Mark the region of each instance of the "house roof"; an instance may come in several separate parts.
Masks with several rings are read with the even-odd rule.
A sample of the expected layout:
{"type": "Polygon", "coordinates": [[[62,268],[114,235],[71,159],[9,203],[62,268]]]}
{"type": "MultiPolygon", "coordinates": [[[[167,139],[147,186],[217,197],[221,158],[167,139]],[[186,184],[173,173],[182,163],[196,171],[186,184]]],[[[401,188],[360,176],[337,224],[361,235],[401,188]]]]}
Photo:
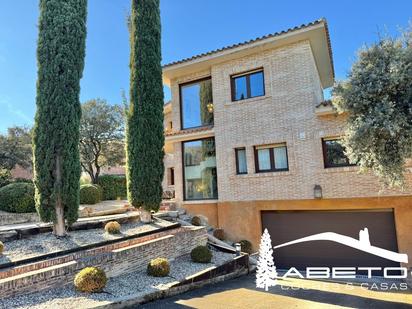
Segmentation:
{"type": "Polygon", "coordinates": [[[185,74],[189,68],[201,70],[206,68],[212,64],[232,59],[236,57],[243,56],[257,51],[257,49],[262,50],[263,44],[268,48],[288,44],[306,39],[311,42],[311,46],[313,51],[323,87],[326,88],[332,86],[334,78],[333,60],[329,34],[327,23],[326,19],[322,18],[309,23],[298,26],[282,31],[273,33],[236,44],[231,45],[196,55],[166,64],[163,67],[164,83],[169,84],[171,79],[185,74]]]}

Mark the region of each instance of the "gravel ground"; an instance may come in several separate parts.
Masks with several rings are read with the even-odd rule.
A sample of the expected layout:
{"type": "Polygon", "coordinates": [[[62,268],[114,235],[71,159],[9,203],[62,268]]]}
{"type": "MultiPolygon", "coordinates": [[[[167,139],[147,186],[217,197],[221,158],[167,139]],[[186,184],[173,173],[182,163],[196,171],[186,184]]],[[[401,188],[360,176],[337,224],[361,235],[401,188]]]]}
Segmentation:
{"type": "Polygon", "coordinates": [[[134,222],[123,224],[121,226],[121,234],[115,235],[106,234],[103,228],[86,230],[71,231],[68,238],[58,239],[50,232],[36,235],[29,238],[11,241],[5,243],[5,250],[2,256],[0,254],[0,264],[49,253],[60,251],[104,241],[107,240],[122,238],[129,235],[133,235],[138,233],[156,229],[160,227],[171,225],[172,223],[162,220],[160,220],[152,224],[143,224],[139,222],[134,222]]]}
{"type": "Polygon", "coordinates": [[[62,288],[29,294],[7,299],[0,299],[0,308],[28,308],[32,309],[39,308],[87,308],[103,304],[109,301],[114,301],[121,297],[132,295],[139,297],[162,288],[166,287],[173,282],[181,280],[191,275],[215,265],[220,265],[234,257],[234,255],[213,250],[213,255],[212,262],[207,264],[200,264],[191,262],[190,255],[185,255],[178,258],[171,262],[171,271],[168,277],[158,278],[148,276],[145,271],[134,272],[109,279],[108,283],[103,293],[91,294],[76,292],[72,285],[62,288]]]}

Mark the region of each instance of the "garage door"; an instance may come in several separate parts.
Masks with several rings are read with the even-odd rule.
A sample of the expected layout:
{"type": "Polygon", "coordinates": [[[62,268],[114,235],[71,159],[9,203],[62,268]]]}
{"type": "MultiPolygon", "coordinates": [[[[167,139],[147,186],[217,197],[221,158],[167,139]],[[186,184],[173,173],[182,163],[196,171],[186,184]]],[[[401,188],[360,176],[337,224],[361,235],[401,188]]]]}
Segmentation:
{"type": "MultiPolygon", "coordinates": [[[[262,211],[262,228],[267,228],[271,236],[273,246],[278,245],[315,234],[327,232],[333,232],[359,240],[359,232],[367,226],[371,245],[392,251],[398,252],[393,212],[392,210],[383,210],[379,211],[293,211],[289,212],[283,211],[262,211]]],[[[279,269],[288,269],[293,266],[302,271],[307,267],[383,267],[399,267],[399,263],[391,261],[337,242],[326,240],[317,240],[308,242],[297,243],[283,247],[274,250],[275,265],[279,269]]]]}

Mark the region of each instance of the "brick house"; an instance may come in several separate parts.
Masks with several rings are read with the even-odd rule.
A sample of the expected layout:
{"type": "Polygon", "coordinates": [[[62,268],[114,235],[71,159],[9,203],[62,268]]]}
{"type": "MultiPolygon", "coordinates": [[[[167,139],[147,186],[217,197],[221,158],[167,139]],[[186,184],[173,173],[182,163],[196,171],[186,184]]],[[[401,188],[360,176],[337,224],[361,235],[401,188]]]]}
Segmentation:
{"type": "MultiPolygon", "coordinates": [[[[412,191],[383,190],[377,178],[370,174],[359,174],[357,166],[350,165],[338,141],[343,132],[345,115],[337,115],[329,102],[323,99],[323,89],[331,87],[334,81],[333,61],[327,24],[323,19],[305,25],[171,63],[163,67],[163,82],[171,88],[172,100],[165,107],[166,146],[164,189],[175,190],[177,204],[191,213],[207,216],[210,224],[224,229],[229,240],[249,239],[257,249],[263,229],[268,228],[274,245],[318,233],[331,231],[358,239],[360,229],[368,227],[371,244],[389,250],[408,254],[412,257],[412,191]]],[[[284,248],[275,252],[275,262],[278,267],[299,266],[348,266],[355,260],[358,266],[395,266],[400,264],[334,243],[318,241],[284,248]]],[[[408,184],[412,184],[411,173],[407,173],[408,184]]]]}

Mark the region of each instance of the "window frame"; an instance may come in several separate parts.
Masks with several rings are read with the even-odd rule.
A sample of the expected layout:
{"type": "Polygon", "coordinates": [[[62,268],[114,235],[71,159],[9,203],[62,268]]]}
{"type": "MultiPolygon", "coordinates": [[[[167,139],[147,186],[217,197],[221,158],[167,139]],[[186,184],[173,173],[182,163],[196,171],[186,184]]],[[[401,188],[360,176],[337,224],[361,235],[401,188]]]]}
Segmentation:
{"type": "Polygon", "coordinates": [[[278,146],[274,145],[273,146],[269,145],[266,148],[265,145],[254,146],[255,171],[257,173],[279,172],[285,171],[289,171],[289,170],[288,148],[286,143],[279,143],[278,146]],[[284,147],[286,152],[286,160],[287,168],[281,168],[277,169],[275,165],[274,147],[275,148],[282,148],[280,147],[284,147]],[[270,160],[270,164],[271,168],[270,169],[260,170],[259,166],[258,151],[261,149],[269,149],[270,160]],[[264,147],[262,148],[257,148],[259,147],[264,147]]]}
{"type": "Polygon", "coordinates": [[[245,72],[233,74],[230,76],[231,82],[231,98],[232,102],[242,101],[245,100],[255,98],[262,97],[266,95],[265,82],[265,76],[264,69],[263,67],[247,71],[245,72]],[[261,95],[255,96],[251,96],[250,77],[250,75],[257,73],[261,73],[260,72],[262,73],[263,89],[263,94],[261,95]],[[243,99],[236,99],[236,93],[235,78],[246,77],[246,87],[247,97],[243,99]]]}
{"type": "Polygon", "coordinates": [[[327,159],[327,149],[326,142],[329,141],[338,141],[342,139],[338,137],[336,137],[328,138],[326,137],[321,139],[322,147],[323,159],[324,167],[325,169],[330,168],[334,168],[345,167],[354,166],[357,164],[350,163],[349,158],[346,157],[346,155],[345,155],[346,159],[346,163],[344,164],[330,164],[330,163],[327,159]]]}
{"type": "Polygon", "coordinates": [[[246,153],[246,147],[237,147],[239,148],[235,148],[235,152],[236,168],[236,174],[239,175],[243,175],[248,174],[247,160],[246,153]],[[246,172],[240,172],[239,163],[239,159],[238,154],[241,150],[245,151],[246,167],[246,172]]]}
{"type": "MultiPolygon", "coordinates": [[[[199,141],[205,140],[214,138],[213,139],[215,144],[215,157],[216,155],[216,141],[214,136],[210,137],[201,138],[197,139],[185,140],[181,142],[181,146],[182,154],[181,158],[182,162],[182,177],[183,197],[183,201],[201,201],[214,200],[218,200],[219,192],[218,190],[217,192],[217,196],[215,197],[210,198],[194,199],[187,199],[186,196],[186,190],[185,169],[185,143],[199,141]]],[[[217,173],[216,176],[216,181],[218,185],[217,173]]],[[[216,167],[216,174],[217,172],[217,165],[216,167]]],[[[188,165],[191,166],[195,166],[193,165],[188,165]]]]}
{"type": "Polygon", "coordinates": [[[179,84],[179,98],[180,118],[180,129],[182,130],[186,130],[200,128],[204,127],[213,126],[214,124],[215,123],[211,124],[203,125],[192,127],[184,127],[183,116],[183,108],[182,87],[187,86],[191,84],[196,84],[203,81],[207,80],[211,80],[212,83],[212,77],[210,76],[206,76],[208,77],[205,77],[197,79],[182,83],[179,84]]]}

